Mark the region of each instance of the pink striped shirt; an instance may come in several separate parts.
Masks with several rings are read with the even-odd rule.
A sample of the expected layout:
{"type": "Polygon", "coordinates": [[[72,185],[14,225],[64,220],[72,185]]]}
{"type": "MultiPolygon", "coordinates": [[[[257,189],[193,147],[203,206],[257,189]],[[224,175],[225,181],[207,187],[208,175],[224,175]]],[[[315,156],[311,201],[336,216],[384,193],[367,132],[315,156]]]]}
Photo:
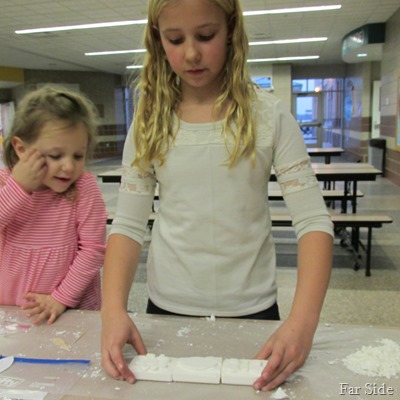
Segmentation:
{"type": "Polygon", "coordinates": [[[68,307],[81,309],[98,310],[101,304],[100,275],[105,250],[106,228],[106,212],[104,202],[94,176],[86,172],[76,181],[77,197],[74,201],[49,189],[28,194],[22,188],[10,175],[9,171],[2,169],[0,173],[0,305],[21,305],[24,301],[22,296],[28,292],[51,294],[53,298],[68,307]]]}

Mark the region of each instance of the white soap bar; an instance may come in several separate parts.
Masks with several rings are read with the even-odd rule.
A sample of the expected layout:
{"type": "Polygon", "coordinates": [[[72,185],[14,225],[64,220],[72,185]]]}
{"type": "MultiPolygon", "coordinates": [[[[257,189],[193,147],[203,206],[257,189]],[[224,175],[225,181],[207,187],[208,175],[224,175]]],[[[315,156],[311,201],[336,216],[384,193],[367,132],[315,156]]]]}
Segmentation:
{"type": "Polygon", "coordinates": [[[184,358],[178,358],[174,364],[173,377],[173,381],[180,382],[204,383],[215,384],[220,384],[221,372],[222,358],[216,357],[186,357],[184,358]]]}
{"type": "Polygon", "coordinates": [[[157,381],[172,382],[172,374],[175,361],[175,358],[167,357],[163,355],[156,356],[155,354],[149,353],[145,356],[139,355],[134,357],[132,361],[130,362],[129,367],[135,376],[137,380],[148,380],[157,381]]]}
{"type": "Polygon", "coordinates": [[[256,379],[260,377],[263,370],[267,363],[267,360],[241,359],[235,359],[231,358],[229,359],[225,359],[222,364],[221,379],[222,384],[245,385],[252,385],[256,379]]]}
{"type": "Polygon", "coordinates": [[[151,352],[144,356],[138,355],[130,362],[129,367],[135,376],[137,380],[148,380],[152,381],[201,383],[214,384],[220,383],[238,385],[252,385],[256,379],[260,376],[268,360],[233,359],[223,359],[219,357],[191,357],[175,358],[162,355],[157,356],[151,352]]]}

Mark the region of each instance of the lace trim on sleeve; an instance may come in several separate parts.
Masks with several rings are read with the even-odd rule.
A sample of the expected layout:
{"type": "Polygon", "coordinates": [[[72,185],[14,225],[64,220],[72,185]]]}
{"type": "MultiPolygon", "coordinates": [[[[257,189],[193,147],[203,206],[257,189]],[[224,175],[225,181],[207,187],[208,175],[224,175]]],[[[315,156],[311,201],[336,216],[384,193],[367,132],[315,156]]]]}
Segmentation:
{"type": "Polygon", "coordinates": [[[283,195],[295,192],[318,185],[318,181],[315,176],[314,172],[311,165],[310,158],[300,160],[291,164],[276,168],[275,169],[276,176],[278,181],[283,195]]]}
{"type": "Polygon", "coordinates": [[[156,183],[154,172],[150,169],[143,172],[139,171],[137,168],[124,165],[121,180],[119,191],[127,193],[133,193],[143,195],[150,195],[154,194],[156,183]]]}

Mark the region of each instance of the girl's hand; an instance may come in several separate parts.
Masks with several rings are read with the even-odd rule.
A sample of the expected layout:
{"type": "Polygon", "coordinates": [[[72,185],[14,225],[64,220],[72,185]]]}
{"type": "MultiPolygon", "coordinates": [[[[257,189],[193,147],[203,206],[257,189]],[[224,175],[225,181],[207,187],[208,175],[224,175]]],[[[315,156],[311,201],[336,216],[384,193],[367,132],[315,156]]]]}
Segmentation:
{"type": "Polygon", "coordinates": [[[66,310],[66,306],[65,306],[57,301],[50,295],[34,293],[28,293],[24,295],[24,299],[28,302],[22,306],[22,309],[27,311],[27,316],[31,318],[33,324],[37,325],[47,320],[47,324],[51,324],[66,310]]]}
{"type": "Polygon", "coordinates": [[[307,358],[311,349],[315,329],[313,327],[302,325],[288,319],[276,330],[256,356],[256,359],[268,359],[268,362],[259,378],[254,382],[253,386],[255,390],[269,391],[275,389],[284,382],[292,374],[303,365],[307,358]]]}
{"type": "Polygon", "coordinates": [[[129,315],[126,311],[118,312],[115,311],[106,316],[103,311],[101,351],[102,355],[102,365],[105,372],[115,379],[128,381],[130,383],[135,383],[136,380],[123,357],[122,352],[123,347],[127,343],[131,344],[136,350],[138,354],[145,355],[147,351],[139,332],[129,315]]]}
{"type": "Polygon", "coordinates": [[[21,155],[18,161],[13,168],[12,172],[12,176],[22,187],[28,194],[36,190],[41,186],[47,171],[47,165],[45,157],[38,150],[34,149],[29,149],[21,155]]]}

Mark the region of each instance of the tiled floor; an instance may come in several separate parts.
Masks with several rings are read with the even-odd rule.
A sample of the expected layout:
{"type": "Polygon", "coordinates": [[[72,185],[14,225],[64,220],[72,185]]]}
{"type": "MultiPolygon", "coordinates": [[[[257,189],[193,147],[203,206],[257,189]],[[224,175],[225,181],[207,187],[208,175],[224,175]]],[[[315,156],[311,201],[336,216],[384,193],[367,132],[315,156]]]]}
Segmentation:
{"type": "MultiPolygon", "coordinates": [[[[385,178],[379,177],[373,182],[359,182],[358,187],[365,195],[358,202],[358,212],[387,214],[393,217],[394,223],[373,230],[372,265],[372,277],[366,277],[363,268],[357,271],[353,269],[354,259],[349,251],[341,247],[339,243],[339,238],[335,239],[334,258],[334,266],[329,288],[321,317],[321,322],[330,323],[345,323],[390,326],[400,326],[400,187],[393,184],[385,178]]],[[[275,228],[274,233],[277,242],[278,262],[278,272],[277,276],[279,291],[277,297],[283,319],[288,315],[294,291],[296,280],[296,270],[295,266],[296,248],[294,236],[291,230],[287,228],[275,228]]],[[[150,242],[146,242],[137,275],[133,284],[129,301],[129,307],[131,311],[144,312],[147,300],[146,289],[146,269],[145,265],[146,249],[150,242]]],[[[118,184],[104,183],[98,181],[108,208],[115,208],[118,189],[118,184]]],[[[95,174],[120,166],[120,159],[97,160],[91,163],[89,169],[95,174]]],[[[366,240],[366,231],[361,231],[361,239],[366,240]]],[[[324,162],[315,158],[312,162],[324,162]]],[[[363,263],[366,257],[362,251],[363,263]]],[[[344,160],[336,157],[334,161],[344,160]]],[[[282,206],[278,203],[276,207],[282,206]]]]}

